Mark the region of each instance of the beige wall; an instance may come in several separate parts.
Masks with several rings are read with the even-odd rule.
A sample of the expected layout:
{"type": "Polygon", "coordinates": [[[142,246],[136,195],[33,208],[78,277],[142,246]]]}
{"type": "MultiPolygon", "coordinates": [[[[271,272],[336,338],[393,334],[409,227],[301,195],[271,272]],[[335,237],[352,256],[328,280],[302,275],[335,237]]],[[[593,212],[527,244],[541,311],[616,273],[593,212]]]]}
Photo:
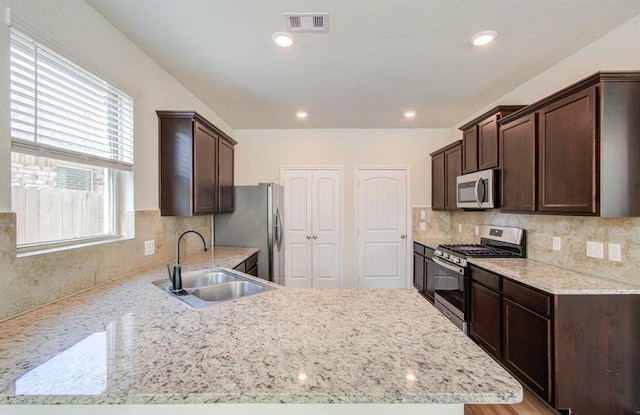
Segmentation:
{"type": "Polygon", "coordinates": [[[354,168],[358,165],[408,166],[410,170],[411,188],[411,203],[421,205],[430,204],[431,187],[430,160],[429,153],[441,147],[450,141],[451,131],[447,129],[328,129],[319,130],[302,129],[298,130],[235,130],[235,137],[238,142],[236,149],[236,185],[246,185],[269,181],[280,183],[280,166],[304,165],[329,166],[342,166],[344,170],[344,280],[344,286],[355,286],[355,267],[354,260],[355,245],[354,224],[354,168]]]}

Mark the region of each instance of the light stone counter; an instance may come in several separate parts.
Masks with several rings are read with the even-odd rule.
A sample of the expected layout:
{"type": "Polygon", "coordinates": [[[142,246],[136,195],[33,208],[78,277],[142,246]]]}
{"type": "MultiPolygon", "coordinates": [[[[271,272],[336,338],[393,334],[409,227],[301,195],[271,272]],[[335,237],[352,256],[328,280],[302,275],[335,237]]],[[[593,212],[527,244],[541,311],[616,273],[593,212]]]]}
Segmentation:
{"type": "Polygon", "coordinates": [[[436,249],[438,245],[453,244],[457,244],[462,243],[453,239],[443,238],[428,238],[414,237],[414,241],[431,248],[436,249]]]}
{"type": "Polygon", "coordinates": [[[337,404],[422,404],[401,406],[408,413],[461,413],[463,403],[512,403],[522,400],[521,386],[447,319],[413,290],[301,289],[277,288],[264,293],[194,310],[152,285],[152,281],[166,278],[166,270],[160,269],[109,283],[0,324],[0,394],[3,414],[16,405],[47,404],[87,404],[91,405],[124,404],[131,408],[138,404],[221,404],[216,408],[241,407],[227,404],[327,404],[335,410],[337,404]],[[423,404],[441,404],[454,407],[454,412],[426,412],[423,404]],[[418,412],[409,412],[410,407],[420,408],[418,412]]]}
{"type": "Polygon", "coordinates": [[[259,248],[239,247],[214,246],[213,256],[214,254],[213,265],[219,267],[230,268],[232,269],[250,257],[250,256],[259,251],[259,248]]]}
{"type": "Polygon", "coordinates": [[[600,279],[540,262],[528,259],[470,258],[469,262],[506,277],[551,294],[562,295],[614,294],[640,294],[640,287],[630,285],[610,280],[600,279]]]}

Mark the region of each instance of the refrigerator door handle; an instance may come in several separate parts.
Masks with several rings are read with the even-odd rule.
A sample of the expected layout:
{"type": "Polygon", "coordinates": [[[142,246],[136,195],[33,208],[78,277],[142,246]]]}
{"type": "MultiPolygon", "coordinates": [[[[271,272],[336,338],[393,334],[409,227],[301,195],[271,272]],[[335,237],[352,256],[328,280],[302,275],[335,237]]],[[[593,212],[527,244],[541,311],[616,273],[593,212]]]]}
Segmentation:
{"type": "Polygon", "coordinates": [[[282,221],[278,207],[276,210],[275,221],[275,237],[278,249],[280,250],[281,249],[282,241],[282,233],[283,235],[282,226],[282,221]]]}

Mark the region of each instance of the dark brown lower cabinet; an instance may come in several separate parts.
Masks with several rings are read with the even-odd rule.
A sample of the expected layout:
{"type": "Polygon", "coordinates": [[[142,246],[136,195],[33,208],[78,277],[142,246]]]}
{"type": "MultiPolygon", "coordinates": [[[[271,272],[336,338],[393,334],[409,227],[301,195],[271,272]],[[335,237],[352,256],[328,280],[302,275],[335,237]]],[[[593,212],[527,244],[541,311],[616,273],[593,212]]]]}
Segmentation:
{"type": "Polygon", "coordinates": [[[511,373],[556,409],[575,415],[605,414],[610,415],[636,415],[640,413],[640,348],[637,344],[640,337],[640,295],[611,294],[607,295],[554,295],[538,290],[473,265],[470,268],[471,287],[470,292],[470,336],[477,344],[503,364],[511,373]]]}
{"type": "Polygon", "coordinates": [[[425,257],[425,289],[424,294],[427,299],[432,303],[434,303],[435,299],[435,262],[431,259],[433,255],[433,250],[432,252],[425,257]]]}
{"type": "Polygon", "coordinates": [[[471,315],[473,316],[469,328],[469,336],[484,348],[483,349],[498,359],[502,358],[501,335],[501,298],[500,294],[474,282],[470,283],[471,288],[470,293],[472,299],[471,306],[471,315]]]}
{"type": "Polygon", "coordinates": [[[504,297],[503,305],[504,354],[503,359],[504,364],[522,381],[547,402],[553,402],[551,376],[552,353],[551,344],[551,335],[552,325],[550,319],[543,317],[524,307],[504,297]]]}
{"type": "Polygon", "coordinates": [[[413,280],[413,286],[425,297],[431,302],[434,303],[435,281],[435,264],[432,260],[434,250],[418,242],[414,242],[413,280]]]}
{"type": "Polygon", "coordinates": [[[424,246],[420,244],[414,242],[413,269],[413,285],[419,292],[423,292],[425,289],[425,267],[424,246]]]}
{"type": "Polygon", "coordinates": [[[258,253],[255,253],[243,262],[238,265],[233,269],[253,276],[258,276],[258,266],[257,262],[258,258],[258,253]]]}

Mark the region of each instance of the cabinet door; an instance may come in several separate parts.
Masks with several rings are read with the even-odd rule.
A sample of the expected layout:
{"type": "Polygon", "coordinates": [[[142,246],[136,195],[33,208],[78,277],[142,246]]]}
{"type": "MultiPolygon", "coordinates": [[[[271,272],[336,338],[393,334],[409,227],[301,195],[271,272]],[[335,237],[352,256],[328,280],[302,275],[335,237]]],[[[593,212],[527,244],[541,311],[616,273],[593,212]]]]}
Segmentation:
{"type": "Polygon", "coordinates": [[[219,139],[218,154],[218,207],[217,212],[220,213],[234,212],[234,145],[221,138],[219,139]]]}
{"type": "Polygon", "coordinates": [[[501,199],[500,209],[506,211],[525,211],[530,212],[535,211],[536,205],[536,158],[535,113],[502,126],[500,130],[501,176],[501,199]]]}
{"type": "Polygon", "coordinates": [[[476,341],[483,349],[497,358],[500,358],[502,353],[501,340],[501,295],[472,281],[470,285],[470,337],[476,341]]]}
{"type": "Polygon", "coordinates": [[[210,213],[214,212],[216,205],[216,164],[217,136],[198,122],[194,122],[193,143],[194,164],[193,169],[194,173],[193,194],[194,201],[193,212],[197,214],[210,213]]]}
{"type": "Polygon", "coordinates": [[[497,121],[498,116],[497,114],[479,123],[478,128],[478,168],[481,170],[492,168],[497,168],[499,164],[498,125],[497,121]]]}
{"type": "Polygon", "coordinates": [[[425,288],[424,295],[429,299],[431,303],[434,303],[435,297],[434,299],[435,289],[435,281],[436,265],[434,261],[429,258],[425,257],[424,259],[425,263],[425,288]]]}
{"type": "Polygon", "coordinates": [[[440,153],[432,157],[432,209],[437,210],[443,210],[445,207],[445,190],[446,186],[445,179],[445,160],[444,153],[440,153]]]}
{"type": "Polygon", "coordinates": [[[308,170],[286,169],[284,173],[284,208],[287,213],[284,217],[285,229],[285,283],[286,287],[303,288],[312,288],[312,197],[313,193],[312,172],[308,170]]]}
{"type": "Polygon", "coordinates": [[[313,247],[312,262],[313,275],[312,288],[340,288],[340,238],[341,234],[340,225],[340,211],[341,207],[340,192],[340,171],[332,169],[320,169],[310,171],[312,179],[312,243],[313,247]]]}
{"type": "Polygon", "coordinates": [[[551,376],[552,352],[551,345],[552,337],[551,333],[552,327],[551,320],[537,314],[504,297],[503,300],[504,364],[522,381],[528,385],[531,389],[548,402],[552,404],[552,385],[551,376]]]}
{"type": "Polygon", "coordinates": [[[478,170],[478,131],[476,126],[464,131],[463,136],[463,173],[470,173],[474,172],[478,170]]]}
{"type": "Polygon", "coordinates": [[[423,292],[425,289],[425,258],[421,255],[415,252],[414,251],[413,258],[413,285],[418,291],[423,292]]]}
{"type": "Polygon", "coordinates": [[[543,108],[539,113],[539,189],[538,210],[544,212],[555,212],[585,214],[598,214],[598,207],[596,201],[598,185],[598,178],[596,165],[598,148],[596,119],[597,87],[594,86],[543,108]]]}
{"type": "Polygon", "coordinates": [[[446,183],[445,198],[445,209],[457,209],[457,187],[456,182],[457,176],[461,175],[462,171],[462,146],[460,145],[450,149],[445,152],[446,183]]]}

